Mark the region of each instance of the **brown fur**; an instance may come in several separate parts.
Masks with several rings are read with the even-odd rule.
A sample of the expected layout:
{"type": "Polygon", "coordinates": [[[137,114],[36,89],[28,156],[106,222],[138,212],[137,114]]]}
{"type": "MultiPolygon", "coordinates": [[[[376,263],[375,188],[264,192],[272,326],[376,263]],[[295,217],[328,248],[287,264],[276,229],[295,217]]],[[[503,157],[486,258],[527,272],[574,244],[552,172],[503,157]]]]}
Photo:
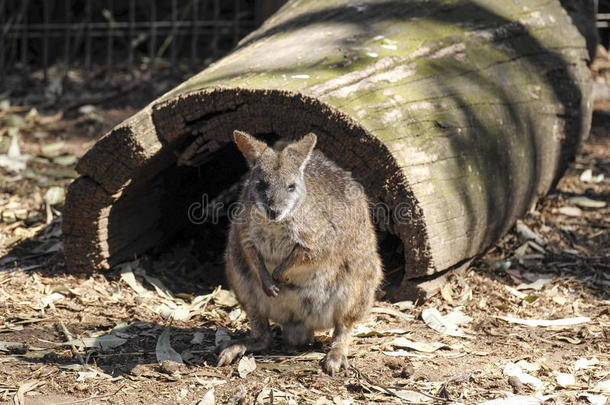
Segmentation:
{"type": "Polygon", "coordinates": [[[231,225],[226,253],[226,273],[230,285],[248,316],[251,324],[251,337],[242,340],[229,342],[219,356],[219,365],[227,364],[247,351],[262,351],[267,349],[271,342],[269,319],[282,325],[285,340],[293,346],[309,342],[315,330],[334,329],[332,347],[323,362],[323,369],[331,375],[343,368],[347,368],[347,354],[353,324],[363,318],[369,311],[382,276],[381,262],[377,252],[376,236],[370,218],[367,199],[362,187],[347,173],[319,152],[313,150],[317,137],[311,134],[279,151],[274,150],[249,135],[236,131],[234,135],[236,143],[251,167],[249,179],[244,183],[240,201],[244,208],[239,217],[231,225]]]}

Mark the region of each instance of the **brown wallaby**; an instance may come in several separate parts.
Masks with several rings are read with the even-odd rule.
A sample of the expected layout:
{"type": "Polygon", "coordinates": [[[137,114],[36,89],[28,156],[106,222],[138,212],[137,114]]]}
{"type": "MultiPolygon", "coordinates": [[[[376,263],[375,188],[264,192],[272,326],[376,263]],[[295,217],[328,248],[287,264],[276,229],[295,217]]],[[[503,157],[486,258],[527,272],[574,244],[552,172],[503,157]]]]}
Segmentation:
{"type": "Polygon", "coordinates": [[[314,331],[334,328],[332,346],[322,362],[323,369],[331,375],[348,367],[347,358],[352,326],[367,315],[382,277],[381,261],[377,252],[376,236],[371,220],[366,196],[360,184],[320,152],[313,150],[317,140],[316,134],[308,134],[297,142],[288,144],[281,150],[277,150],[243,132],[234,131],[234,139],[250,168],[249,176],[243,185],[240,201],[242,208],[231,224],[226,252],[226,272],[229,284],[249,318],[252,333],[248,338],[222,343],[218,366],[228,364],[246,352],[259,352],[268,349],[272,341],[269,319],[282,325],[284,341],[290,345],[303,345],[312,339],[314,331]]]}

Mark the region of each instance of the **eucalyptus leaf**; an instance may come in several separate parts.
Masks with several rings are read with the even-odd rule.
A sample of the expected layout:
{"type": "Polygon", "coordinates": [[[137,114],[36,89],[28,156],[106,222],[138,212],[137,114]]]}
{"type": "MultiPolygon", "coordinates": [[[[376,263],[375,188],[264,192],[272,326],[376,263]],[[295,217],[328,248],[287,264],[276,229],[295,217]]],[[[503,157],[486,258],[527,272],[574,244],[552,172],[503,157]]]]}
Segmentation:
{"type": "Polygon", "coordinates": [[[26,122],[24,118],[21,116],[17,114],[12,113],[7,115],[4,120],[4,124],[8,127],[20,127],[24,126],[26,122]]]}
{"type": "Polygon", "coordinates": [[[159,337],[156,346],[155,351],[157,360],[160,365],[164,360],[169,360],[178,363],[182,364],[183,362],[181,355],[174,350],[171,346],[170,339],[170,328],[165,328],[159,337]]]}
{"type": "Polygon", "coordinates": [[[124,344],[127,340],[111,334],[95,337],[90,337],[84,338],[72,339],[63,344],[73,346],[80,348],[96,348],[104,350],[109,349],[115,348],[124,344]]]}
{"type": "Polygon", "coordinates": [[[51,206],[56,205],[63,203],[65,196],[65,188],[58,186],[52,186],[46,191],[44,198],[45,202],[51,206]]]}
{"type": "Polygon", "coordinates": [[[70,166],[74,164],[75,164],[78,159],[76,156],[69,154],[65,154],[63,155],[57,156],[52,159],[53,163],[63,166],[70,166]]]}
{"type": "Polygon", "coordinates": [[[41,149],[41,154],[46,157],[55,157],[61,154],[61,150],[63,149],[65,145],[65,141],[59,141],[49,144],[48,144],[41,146],[40,151],[41,149]]]}
{"type": "Polygon", "coordinates": [[[444,343],[438,342],[418,342],[412,341],[403,337],[398,337],[400,338],[396,338],[390,342],[390,345],[397,347],[404,348],[408,348],[417,351],[427,353],[431,353],[436,351],[440,349],[450,349],[450,346],[444,343]]]}
{"type": "Polygon", "coordinates": [[[257,368],[256,363],[256,362],[253,356],[243,356],[240,360],[238,364],[238,372],[240,377],[242,378],[246,378],[248,374],[252,372],[257,368]]]}

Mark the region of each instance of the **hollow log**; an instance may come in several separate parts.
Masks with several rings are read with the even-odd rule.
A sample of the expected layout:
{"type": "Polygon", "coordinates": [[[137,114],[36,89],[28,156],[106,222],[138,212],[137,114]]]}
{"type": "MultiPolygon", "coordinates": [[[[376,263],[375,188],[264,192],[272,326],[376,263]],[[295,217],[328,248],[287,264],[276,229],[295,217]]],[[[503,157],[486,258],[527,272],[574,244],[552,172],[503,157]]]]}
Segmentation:
{"type": "Polygon", "coordinates": [[[230,140],[233,129],[248,131],[271,142],[281,139],[296,139],[313,130],[318,136],[318,147],[365,185],[377,229],[401,239],[405,281],[459,266],[496,241],[557,181],[590,128],[591,106],[586,43],[557,0],[370,0],[355,2],[340,0],[294,0],[287,3],[258,30],[245,37],[231,54],[189,79],[110,131],[91,148],[78,163],[79,177],[70,187],[65,206],[63,226],[66,263],[74,271],[105,269],[169,241],[193,225],[193,209],[202,198],[212,200],[241,179],[247,168],[230,140]]]}

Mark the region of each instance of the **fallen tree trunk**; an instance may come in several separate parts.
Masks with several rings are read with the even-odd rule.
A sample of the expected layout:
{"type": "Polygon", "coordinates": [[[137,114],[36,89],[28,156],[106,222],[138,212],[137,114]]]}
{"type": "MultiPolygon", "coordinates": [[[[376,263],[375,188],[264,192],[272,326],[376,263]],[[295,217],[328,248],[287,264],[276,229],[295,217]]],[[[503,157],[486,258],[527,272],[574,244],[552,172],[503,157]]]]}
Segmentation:
{"type": "Polygon", "coordinates": [[[590,127],[591,110],[585,42],[556,0],[525,0],[367,1],[363,2],[296,0],[285,5],[259,29],[244,39],[233,53],[166,94],[107,134],[81,160],[76,168],[82,176],[71,185],[66,203],[63,226],[67,266],[75,271],[107,268],[156,246],[180,232],[193,221],[191,207],[205,195],[214,198],[243,175],[246,168],[229,140],[233,129],[240,129],[274,140],[281,138],[295,139],[310,131],[317,133],[321,150],[351,172],[367,189],[378,228],[397,236],[403,243],[404,279],[427,275],[459,265],[497,240],[558,179],[590,127]]]}

